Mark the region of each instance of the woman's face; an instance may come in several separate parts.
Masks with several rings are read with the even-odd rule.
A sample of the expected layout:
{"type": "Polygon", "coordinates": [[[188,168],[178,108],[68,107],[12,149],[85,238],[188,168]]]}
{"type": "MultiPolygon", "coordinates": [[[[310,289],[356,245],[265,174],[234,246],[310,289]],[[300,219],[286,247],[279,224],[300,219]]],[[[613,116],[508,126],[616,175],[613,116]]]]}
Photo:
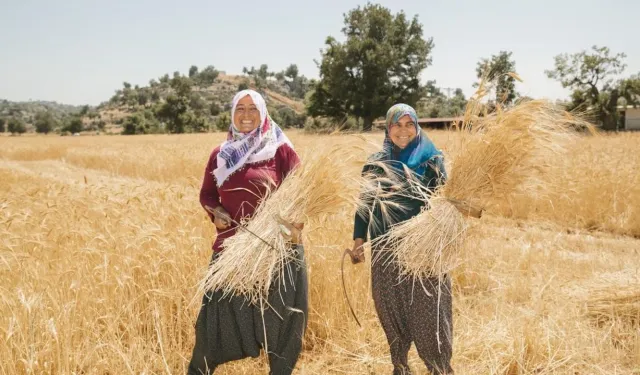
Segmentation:
{"type": "Polygon", "coordinates": [[[400,118],[398,122],[390,125],[389,130],[389,135],[393,143],[399,148],[403,149],[417,136],[416,125],[415,123],[409,115],[405,115],[400,118]]]}
{"type": "Polygon", "coordinates": [[[238,130],[243,133],[248,133],[257,128],[260,124],[260,113],[252,99],[248,94],[239,100],[236,106],[234,114],[233,122],[238,130]]]}

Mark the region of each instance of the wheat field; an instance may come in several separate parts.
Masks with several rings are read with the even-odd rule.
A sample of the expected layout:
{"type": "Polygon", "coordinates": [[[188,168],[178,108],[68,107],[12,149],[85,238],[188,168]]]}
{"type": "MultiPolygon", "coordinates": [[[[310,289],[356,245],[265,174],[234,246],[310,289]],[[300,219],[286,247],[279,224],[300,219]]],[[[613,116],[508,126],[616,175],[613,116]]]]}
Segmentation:
{"type": "MultiPolygon", "coordinates": [[[[224,133],[200,135],[109,136],[95,137],[0,137],[0,374],[185,374],[194,341],[194,324],[198,310],[197,284],[210,258],[215,229],[198,202],[199,189],[209,152],[223,140],[224,133]]],[[[515,196],[472,222],[474,247],[466,250],[463,263],[454,273],[454,368],[458,374],[640,374],[640,153],[640,134],[587,135],[571,148],[566,158],[550,161],[548,176],[535,196],[515,196]]],[[[351,246],[353,212],[346,212],[321,227],[304,228],[310,287],[310,317],[296,374],[387,374],[392,370],[384,334],[377,320],[371,297],[369,263],[345,266],[346,288],[363,328],[358,327],[349,312],[341,287],[340,259],[344,248],[351,246]]],[[[308,146],[322,144],[361,145],[366,141],[381,144],[383,135],[312,135],[290,130],[288,134],[302,155],[308,146]]],[[[231,363],[220,368],[220,374],[266,374],[269,369],[263,357],[231,363]]],[[[455,132],[431,131],[427,132],[448,158],[457,152],[455,132]]],[[[413,348],[409,362],[418,375],[426,372],[413,348]]]]}

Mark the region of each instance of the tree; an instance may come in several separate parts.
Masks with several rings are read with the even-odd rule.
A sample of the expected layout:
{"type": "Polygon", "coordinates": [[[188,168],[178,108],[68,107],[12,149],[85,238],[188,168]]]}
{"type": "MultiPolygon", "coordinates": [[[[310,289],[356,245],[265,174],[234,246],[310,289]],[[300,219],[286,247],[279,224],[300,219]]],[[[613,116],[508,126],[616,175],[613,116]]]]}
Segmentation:
{"type": "Polygon", "coordinates": [[[420,84],[420,73],[431,64],[430,53],[433,47],[432,38],[424,40],[422,27],[416,16],[409,21],[403,11],[394,15],[389,10],[379,5],[367,4],[364,8],[358,7],[344,15],[344,26],[342,30],[347,39],[342,44],[332,37],[327,38],[319,67],[320,71],[320,79],[314,86],[314,93],[309,97],[308,113],[313,116],[327,116],[338,119],[347,114],[364,119],[363,131],[371,130],[374,119],[384,115],[391,105],[398,102],[414,105],[423,94],[423,88],[420,84]]]}
{"type": "Polygon", "coordinates": [[[640,78],[637,74],[625,79],[615,79],[615,77],[623,73],[626,67],[623,61],[626,56],[623,52],[612,56],[608,47],[600,47],[593,45],[590,52],[584,50],[571,55],[562,54],[555,57],[555,69],[544,71],[549,78],[559,81],[564,88],[572,89],[571,100],[568,110],[585,110],[589,109],[595,118],[605,130],[616,130],[619,125],[619,114],[617,108],[619,101],[624,98],[627,105],[639,105],[640,87],[640,78]]]}
{"type": "Polygon", "coordinates": [[[256,73],[257,77],[258,77],[263,80],[266,80],[268,77],[273,75],[273,73],[269,72],[268,69],[268,65],[266,64],[262,64],[259,69],[256,73]]]}
{"type": "MultiPolygon", "coordinates": [[[[507,105],[512,104],[518,95],[515,89],[515,77],[507,73],[515,73],[515,62],[512,58],[512,52],[500,51],[499,55],[492,55],[490,59],[483,58],[477,65],[476,71],[478,80],[485,77],[488,82],[492,82],[495,87],[495,102],[507,105]]],[[[472,86],[479,87],[478,82],[472,86]]]]}
{"type": "Polygon", "coordinates": [[[159,78],[160,85],[161,84],[168,84],[170,82],[170,78],[168,74],[165,74],[165,75],[159,78]]]}
{"type": "Polygon", "coordinates": [[[184,115],[188,109],[188,104],[189,98],[172,94],[167,97],[165,102],[158,109],[155,116],[160,120],[166,122],[166,128],[169,133],[184,133],[186,130],[186,124],[184,120],[184,115]]]}
{"type": "Polygon", "coordinates": [[[179,76],[174,78],[170,81],[170,85],[175,91],[178,96],[183,96],[185,97],[190,96],[193,84],[193,81],[187,77],[179,76]]]}
{"type": "Polygon", "coordinates": [[[435,118],[442,117],[455,117],[463,115],[467,102],[462,89],[458,88],[455,91],[453,97],[450,98],[443,94],[439,89],[434,86],[430,87],[431,80],[427,85],[427,91],[431,91],[431,93],[419,101],[417,108],[418,114],[421,117],[435,118]]]}
{"type": "Polygon", "coordinates": [[[137,104],[141,106],[145,106],[149,101],[151,96],[150,91],[150,89],[146,87],[136,90],[137,94],[137,104]]]}
{"type": "Polygon", "coordinates": [[[26,127],[24,122],[20,119],[16,117],[10,118],[7,124],[8,131],[12,134],[22,134],[26,132],[26,127]]]}
{"type": "Polygon", "coordinates": [[[89,112],[90,108],[88,105],[83,105],[81,109],[79,114],[81,115],[79,116],[84,116],[89,112]]]}
{"type": "Polygon", "coordinates": [[[208,105],[206,100],[202,96],[199,92],[191,92],[190,98],[189,107],[196,112],[197,115],[202,116],[207,115],[209,111],[210,107],[208,105]]]}
{"type": "Polygon", "coordinates": [[[220,114],[221,110],[220,106],[215,102],[212,102],[210,105],[209,110],[211,115],[213,116],[217,116],[220,114]]]}
{"type": "Polygon", "coordinates": [[[255,86],[259,89],[263,88],[267,86],[267,78],[271,76],[275,76],[275,73],[269,72],[267,64],[262,64],[259,69],[256,70],[253,66],[249,70],[247,67],[243,67],[243,73],[253,78],[255,86]]]}
{"type": "Polygon", "coordinates": [[[218,117],[215,122],[215,126],[217,130],[222,131],[226,131],[229,129],[230,123],[231,122],[230,115],[227,113],[223,113],[222,115],[218,116],[218,117]]]}
{"type": "Polygon", "coordinates": [[[194,78],[197,74],[198,76],[198,67],[194,65],[192,65],[189,70],[189,78],[194,78]]]}
{"type": "Polygon", "coordinates": [[[291,64],[286,70],[285,69],[284,76],[290,78],[291,80],[295,80],[298,76],[299,72],[298,68],[296,64],[291,64]]]}
{"type": "Polygon", "coordinates": [[[50,112],[38,112],[35,116],[35,127],[37,133],[42,133],[47,134],[53,130],[57,125],[56,121],[50,112]]]}
{"type": "Polygon", "coordinates": [[[148,133],[148,128],[144,116],[138,113],[127,117],[123,125],[123,129],[122,133],[123,135],[146,134],[148,133]]]}
{"type": "Polygon", "coordinates": [[[249,88],[249,83],[245,81],[242,81],[238,86],[237,90],[240,91],[245,90],[249,88]]]}
{"type": "Polygon", "coordinates": [[[6,120],[4,118],[0,118],[0,133],[4,133],[5,131],[5,126],[6,120]]]}
{"type": "Polygon", "coordinates": [[[67,131],[73,134],[74,133],[78,133],[82,131],[83,129],[83,123],[81,117],[77,116],[72,116],[68,121],[67,125],[61,130],[66,131],[67,131]]]}
{"type": "Polygon", "coordinates": [[[209,65],[198,74],[196,78],[197,85],[201,87],[207,87],[213,84],[218,77],[219,73],[212,65],[209,65]]]}

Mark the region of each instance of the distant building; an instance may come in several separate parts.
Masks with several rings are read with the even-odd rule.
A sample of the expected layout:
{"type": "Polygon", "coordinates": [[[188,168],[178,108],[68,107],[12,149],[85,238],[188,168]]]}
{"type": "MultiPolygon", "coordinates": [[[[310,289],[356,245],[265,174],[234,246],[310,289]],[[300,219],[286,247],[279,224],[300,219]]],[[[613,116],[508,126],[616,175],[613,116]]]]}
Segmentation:
{"type": "MultiPolygon", "coordinates": [[[[421,128],[427,128],[444,129],[456,124],[461,124],[464,118],[461,117],[445,117],[441,118],[419,118],[418,123],[421,128]]],[[[384,128],[385,124],[384,120],[374,121],[374,126],[378,128],[384,128]]]]}
{"type": "Polygon", "coordinates": [[[640,131],[640,108],[635,108],[632,106],[627,106],[625,107],[619,106],[618,109],[620,111],[622,128],[621,130],[631,130],[640,131]]]}

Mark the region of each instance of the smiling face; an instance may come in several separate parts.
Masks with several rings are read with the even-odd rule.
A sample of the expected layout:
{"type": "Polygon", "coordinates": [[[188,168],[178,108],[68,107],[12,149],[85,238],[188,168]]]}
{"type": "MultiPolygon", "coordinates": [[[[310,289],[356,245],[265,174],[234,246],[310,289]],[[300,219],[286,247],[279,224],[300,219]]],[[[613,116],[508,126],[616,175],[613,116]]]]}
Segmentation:
{"type": "Polygon", "coordinates": [[[417,136],[416,125],[412,118],[408,115],[403,115],[398,121],[398,122],[389,126],[389,136],[392,142],[399,148],[403,149],[417,136]]]}
{"type": "Polygon", "coordinates": [[[233,122],[238,130],[243,133],[249,133],[258,127],[260,123],[260,113],[252,99],[248,94],[239,100],[234,111],[233,122]]]}

